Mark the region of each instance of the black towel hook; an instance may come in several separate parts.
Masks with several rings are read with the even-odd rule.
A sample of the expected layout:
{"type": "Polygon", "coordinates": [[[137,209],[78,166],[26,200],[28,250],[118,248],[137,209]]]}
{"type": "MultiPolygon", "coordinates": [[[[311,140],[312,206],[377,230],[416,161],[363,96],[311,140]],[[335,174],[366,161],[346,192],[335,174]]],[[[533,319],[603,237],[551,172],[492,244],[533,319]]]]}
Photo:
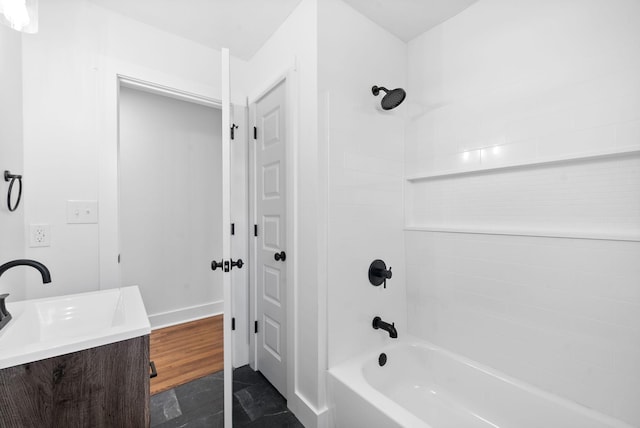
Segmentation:
{"type": "Polygon", "coordinates": [[[4,170],[4,179],[6,182],[10,182],[8,190],[7,199],[7,204],[8,210],[12,212],[17,209],[21,200],[22,190],[22,175],[13,174],[8,170],[4,170]],[[12,191],[14,184],[17,179],[18,183],[18,196],[16,202],[12,207],[11,203],[11,199],[12,191]]]}

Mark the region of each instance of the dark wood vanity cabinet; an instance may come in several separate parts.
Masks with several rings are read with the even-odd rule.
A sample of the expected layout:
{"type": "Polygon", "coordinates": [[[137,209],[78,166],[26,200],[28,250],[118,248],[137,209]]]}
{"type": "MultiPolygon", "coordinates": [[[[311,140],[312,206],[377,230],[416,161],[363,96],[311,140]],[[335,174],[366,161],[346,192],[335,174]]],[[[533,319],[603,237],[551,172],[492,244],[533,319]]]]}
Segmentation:
{"type": "Polygon", "coordinates": [[[50,427],[54,428],[91,427],[124,427],[128,428],[149,427],[149,335],[127,340],[0,370],[0,428],[50,427]]]}

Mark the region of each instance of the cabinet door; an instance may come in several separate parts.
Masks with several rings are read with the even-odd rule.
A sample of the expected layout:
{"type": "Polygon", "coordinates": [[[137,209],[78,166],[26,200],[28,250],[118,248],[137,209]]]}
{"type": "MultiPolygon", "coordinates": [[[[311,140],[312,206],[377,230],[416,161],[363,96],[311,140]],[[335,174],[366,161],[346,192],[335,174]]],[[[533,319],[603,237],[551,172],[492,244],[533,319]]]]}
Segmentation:
{"type": "Polygon", "coordinates": [[[0,427],[112,427],[116,426],[149,427],[149,335],[0,370],[0,427]]]}

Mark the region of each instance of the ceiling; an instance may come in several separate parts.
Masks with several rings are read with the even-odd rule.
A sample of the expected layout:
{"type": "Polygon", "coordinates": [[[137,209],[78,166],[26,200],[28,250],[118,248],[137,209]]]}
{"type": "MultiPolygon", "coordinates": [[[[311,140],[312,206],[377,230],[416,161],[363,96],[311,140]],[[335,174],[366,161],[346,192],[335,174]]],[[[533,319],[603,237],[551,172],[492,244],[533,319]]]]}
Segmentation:
{"type": "MultiPolygon", "coordinates": [[[[87,0],[103,7],[161,29],[216,49],[228,47],[234,56],[247,60],[251,58],[299,4],[302,0],[104,0],[87,0]]],[[[404,41],[408,41],[462,11],[477,0],[343,0],[354,8],[404,41]]]]}
{"type": "Polygon", "coordinates": [[[301,0],[102,0],[89,0],[90,2],[166,31],[219,50],[222,46],[229,48],[234,56],[244,59],[251,58],[297,6],[301,0]]]}
{"type": "Polygon", "coordinates": [[[355,9],[406,42],[410,40],[459,13],[478,0],[343,0],[355,9]]]}

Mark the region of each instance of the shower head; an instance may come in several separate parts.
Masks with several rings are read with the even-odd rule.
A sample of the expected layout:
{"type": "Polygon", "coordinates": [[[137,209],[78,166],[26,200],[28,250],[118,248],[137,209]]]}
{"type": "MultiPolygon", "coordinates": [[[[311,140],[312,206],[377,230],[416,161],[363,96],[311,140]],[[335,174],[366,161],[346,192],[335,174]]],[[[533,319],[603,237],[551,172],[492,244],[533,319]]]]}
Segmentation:
{"type": "Polygon", "coordinates": [[[378,96],[381,90],[385,92],[385,94],[381,101],[381,105],[384,110],[390,110],[396,107],[402,103],[406,97],[406,93],[404,89],[400,88],[389,90],[383,87],[373,86],[372,88],[372,92],[374,96],[378,96]]]}

